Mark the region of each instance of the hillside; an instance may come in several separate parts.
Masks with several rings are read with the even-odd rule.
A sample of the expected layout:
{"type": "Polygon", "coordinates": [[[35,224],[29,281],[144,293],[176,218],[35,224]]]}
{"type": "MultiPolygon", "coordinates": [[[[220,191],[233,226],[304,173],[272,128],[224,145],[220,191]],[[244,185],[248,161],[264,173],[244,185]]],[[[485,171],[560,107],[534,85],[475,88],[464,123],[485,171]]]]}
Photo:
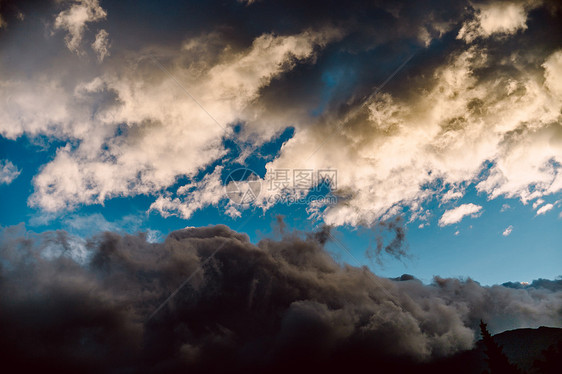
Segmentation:
{"type": "MultiPolygon", "coordinates": [[[[541,326],[537,329],[526,328],[506,331],[493,336],[496,343],[503,347],[503,351],[506,355],[511,363],[515,364],[527,373],[535,373],[532,369],[533,362],[537,359],[543,359],[542,351],[562,340],[562,329],[541,326]]],[[[461,352],[453,356],[428,365],[428,369],[435,372],[450,372],[472,374],[480,374],[487,369],[485,350],[482,341],[478,341],[473,350],[461,352]]]]}

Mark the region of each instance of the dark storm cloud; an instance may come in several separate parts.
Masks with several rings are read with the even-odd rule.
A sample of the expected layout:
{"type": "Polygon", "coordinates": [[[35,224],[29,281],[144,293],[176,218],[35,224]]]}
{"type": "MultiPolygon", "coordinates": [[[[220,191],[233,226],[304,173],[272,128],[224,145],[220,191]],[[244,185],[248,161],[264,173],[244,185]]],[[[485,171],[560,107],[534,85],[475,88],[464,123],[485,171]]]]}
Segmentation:
{"type": "Polygon", "coordinates": [[[408,275],[396,281],[378,277],[366,269],[336,264],[323,247],[327,232],[302,236],[289,232],[280,240],[263,240],[256,245],[251,244],[246,235],[237,233],[223,225],[175,231],[161,244],[147,243],[143,235],[134,236],[105,233],[85,243],[63,232],[32,234],[19,227],[4,228],[0,238],[0,300],[1,352],[6,361],[23,369],[35,368],[87,372],[163,372],[188,370],[223,371],[278,369],[302,369],[318,365],[342,365],[349,368],[366,362],[378,365],[407,365],[425,361],[471,347],[479,318],[488,320],[493,331],[543,324],[561,326],[562,296],[559,290],[536,289],[516,290],[502,286],[482,287],[477,282],[436,278],[433,285],[425,285],[408,275]],[[189,282],[150,319],[151,313],[194,272],[189,282]],[[218,249],[213,258],[205,261],[218,249]]]}
{"type": "MultiPolygon", "coordinates": [[[[423,29],[430,39],[435,39],[459,24],[467,16],[466,1],[443,2],[439,1],[419,3],[384,1],[266,1],[253,3],[249,6],[237,1],[181,2],[169,0],[156,3],[149,1],[100,1],[99,5],[106,11],[107,17],[85,27],[83,48],[92,42],[97,28],[106,29],[111,40],[113,58],[104,68],[147,53],[155,53],[165,59],[172,54],[177,55],[179,47],[187,40],[213,33],[221,40],[216,51],[212,48],[196,58],[205,60],[228,46],[230,53],[247,49],[256,38],[263,34],[286,35],[298,34],[304,30],[319,30],[327,27],[340,30],[343,37],[324,51],[312,68],[305,65],[275,82],[264,94],[263,102],[269,104],[274,112],[295,105],[308,108],[322,107],[330,101],[342,102],[353,96],[363,96],[384,80],[406,57],[423,48],[424,41],[419,38],[423,29]],[[335,91],[328,95],[325,90],[335,91]]],[[[7,27],[0,32],[0,44],[10,59],[4,62],[4,68],[13,64],[14,73],[23,69],[19,64],[30,65],[29,72],[52,68],[44,61],[55,60],[67,68],[71,67],[82,80],[91,75],[82,67],[85,63],[89,70],[99,71],[94,60],[84,58],[76,63],[60,60],[60,54],[70,57],[63,41],[65,32],[52,28],[56,15],[73,1],[2,1],[0,5],[0,14],[6,19],[7,27]]]]}
{"type": "MultiPolygon", "coordinates": [[[[149,1],[100,1],[99,5],[107,12],[107,17],[85,27],[84,46],[92,42],[96,29],[103,27],[110,35],[113,58],[106,67],[149,53],[155,53],[163,59],[176,54],[186,40],[214,33],[220,41],[217,51],[206,51],[196,58],[206,59],[228,46],[230,53],[241,51],[249,47],[256,38],[263,34],[294,35],[306,30],[317,30],[329,27],[340,30],[342,38],[326,48],[312,67],[306,64],[273,82],[264,92],[261,101],[271,107],[272,113],[293,107],[322,110],[328,104],[339,105],[352,97],[363,97],[384,80],[403,60],[425,48],[426,40],[438,39],[447,32],[458,28],[469,13],[466,1],[439,1],[419,2],[383,1],[261,1],[249,5],[236,1],[182,2],[167,0],[156,3],[149,1]]],[[[86,64],[88,69],[98,71],[94,60],[84,58],[77,64],[60,60],[59,52],[68,55],[63,41],[64,31],[52,29],[56,14],[74,2],[2,1],[0,12],[7,21],[7,28],[0,32],[0,44],[11,60],[4,62],[5,68],[13,63],[15,71],[21,71],[21,62],[32,65],[35,72],[48,68],[44,62],[53,59],[76,71],[83,78],[92,75],[80,67],[86,64]],[[24,25],[27,41],[20,34],[24,25]]]]}
{"type": "Polygon", "coordinates": [[[372,46],[381,41],[406,35],[416,37],[419,26],[440,24],[458,19],[466,10],[467,1],[431,1],[420,4],[396,1],[322,1],[316,0],[304,2],[293,0],[255,2],[249,6],[237,1],[180,2],[171,0],[155,3],[148,1],[101,2],[102,6],[108,10],[108,14],[120,15],[121,27],[131,30],[130,34],[122,36],[127,40],[133,38],[155,41],[180,39],[202,30],[216,29],[228,31],[226,37],[248,42],[266,31],[281,34],[292,34],[300,32],[304,28],[321,28],[327,25],[331,25],[347,29],[351,33],[348,49],[358,48],[362,50],[366,44],[372,46]],[[395,28],[391,33],[389,27],[395,28]]]}

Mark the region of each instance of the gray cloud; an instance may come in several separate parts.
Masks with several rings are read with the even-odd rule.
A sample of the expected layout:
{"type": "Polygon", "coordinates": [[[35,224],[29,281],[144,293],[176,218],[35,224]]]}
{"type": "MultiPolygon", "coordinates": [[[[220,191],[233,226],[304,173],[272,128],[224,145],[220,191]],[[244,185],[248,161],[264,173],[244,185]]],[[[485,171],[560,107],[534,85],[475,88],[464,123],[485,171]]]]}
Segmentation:
{"type": "Polygon", "coordinates": [[[397,216],[386,220],[381,220],[371,229],[374,234],[376,245],[367,249],[366,254],[369,258],[374,259],[379,265],[383,265],[382,257],[384,253],[392,256],[397,259],[408,258],[408,244],[406,238],[406,226],[402,216],[397,216]],[[387,236],[391,236],[389,240],[385,240],[387,236]]]}
{"type": "Polygon", "coordinates": [[[264,239],[256,245],[251,244],[245,234],[236,233],[225,226],[191,228],[171,233],[163,243],[147,243],[145,235],[129,236],[107,232],[87,241],[79,241],[64,232],[33,234],[20,227],[3,228],[0,237],[0,325],[3,332],[0,338],[2,351],[11,362],[23,368],[57,368],[63,371],[100,372],[118,372],[130,370],[144,372],[263,370],[269,368],[286,369],[311,365],[353,365],[367,362],[380,365],[414,365],[472,347],[479,318],[487,320],[493,332],[520,327],[561,326],[562,290],[559,283],[538,282],[533,288],[517,289],[502,286],[484,287],[471,280],[436,278],[430,286],[408,276],[393,280],[378,277],[366,269],[336,264],[323,247],[327,233],[307,235],[286,232],[281,240],[264,239]],[[189,276],[195,272],[188,283],[148,321],[148,316],[189,276]],[[205,261],[217,248],[221,248],[210,261],[205,261]]]}

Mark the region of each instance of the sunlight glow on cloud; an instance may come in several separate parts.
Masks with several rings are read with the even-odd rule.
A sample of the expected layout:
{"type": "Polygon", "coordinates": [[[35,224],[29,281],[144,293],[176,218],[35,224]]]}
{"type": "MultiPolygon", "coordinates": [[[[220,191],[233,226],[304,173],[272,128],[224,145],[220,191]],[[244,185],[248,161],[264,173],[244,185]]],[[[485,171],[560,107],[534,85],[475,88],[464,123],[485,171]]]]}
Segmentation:
{"type": "Polygon", "coordinates": [[[528,5],[523,2],[503,2],[479,5],[476,5],[476,14],[475,19],[465,22],[457,35],[457,39],[463,39],[468,43],[479,37],[485,38],[495,34],[502,34],[504,35],[513,34],[520,30],[524,30],[528,27],[526,26],[527,14],[526,5],[537,6],[541,2],[534,1],[530,1],[528,5]]]}
{"type": "MultiPolygon", "coordinates": [[[[289,167],[331,167],[338,170],[338,192],[345,197],[339,205],[327,208],[323,216],[328,223],[338,225],[371,222],[402,205],[416,209],[421,202],[440,192],[426,187],[439,179],[451,190],[465,182],[476,182],[477,189],[492,198],[501,196],[518,197],[524,202],[530,199],[560,191],[562,178],[552,160],[562,160],[562,148],[558,146],[561,100],[543,84],[543,77],[522,73],[515,77],[496,75],[493,79],[481,78],[474,72],[487,68],[492,57],[484,51],[469,47],[435,70],[432,85],[424,94],[406,101],[398,100],[387,94],[378,94],[359,105],[343,117],[326,115],[317,126],[298,127],[295,136],[286,143],[279,157],[268,165],[268,170],[281,169],[289,167]],[[489,174],[477,179],[485,164],[489,159],[494,161],[489,174]],[[536,186],[533,192],[528,191],[530,185],[536,186]]],[[[462,194],[447,192],[444,197],[459,198],[462,194]]]]}

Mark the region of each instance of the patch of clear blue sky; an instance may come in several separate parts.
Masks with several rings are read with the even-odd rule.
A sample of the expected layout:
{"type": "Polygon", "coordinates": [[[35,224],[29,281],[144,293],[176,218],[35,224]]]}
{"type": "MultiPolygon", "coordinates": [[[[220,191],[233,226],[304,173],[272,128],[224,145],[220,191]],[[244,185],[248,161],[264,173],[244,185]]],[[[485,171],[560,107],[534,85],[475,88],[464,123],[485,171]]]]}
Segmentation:
{"type": "MultiPolygon", "coordinates": [[[[477,194],[474,187],[470,185],[465,196],[450,207],[457,206],[464,203],[473,203],[483,206],[483,213],[478,218],[466,217],[459,223],[443,227],[438,227],[438,220],[445,208],[439,208],[434,200],[427,205],[433,214],[429,221],[429,226],[420,229],[417,221],[407,225],[407,240],[411,257],[400,261],[387,255],[383,257],[383,266],[378,265],[365,256],[365,251],[372,243],[373,237],[365,229],[340,228],[340,238],[345,242],[356,258],[369,265],[378,275],[391,277],[404,273],[412,274],[427,283],[432,281],[433,276],[471,278],[485,285],[504,283],[509,280],[516,281],[529,281],[540,278],[554,279],[562,274],[562,234],[559,208],[555,208],[543,215],[537,216],[531,204],[523,205],[519,200],[500,198],[488,201],[483,194],[477,194]],[[502,236],[503,231],[509,226],[513,227],[510,235],[502,236]],[[502,211],[503,204],[509,204],[510,208],[502,211]]],[[[352,259],[332,243],[331,248],[341,254],[342,260],[351,263],[352,259]]],[[[559,195],[545,198],[546,203],[560,199],[559,195]]]]}
{"type": "MultiPolygon", "coordinates": [[[[395,277],[407,272],[427,283],[436,275],[443,277],[470,277],[484,284],[495,284],[510,281],[529,281],[539,278],[556,278],[562,274],[562,235],[559,206],[539,217],[530,204],[524,206],[519,200],[500,198],[488,201],[485,195],[476,193],[474,186],[469,186],[464,197],[455,203],[440,207],[435,199],[425,206],[433,212],[428,226],[420,229],[418,220],[407,225],[406,239],[409,247],[410,258],[399,260],[383,254],[383,265],[377,264],[366,255],[367,250],[377,245],[372,231],[364,228],[338,227],[333,233],[362,265],[367,265],[380,276],[395,277]],[[439,228],[437,221],[444,210],[465,203],[472,203],[484,206],[479,218],[466,217],[457,224],[439,228]],[[509,237],[501,234],[509,225],[514,227],[509,237]],[[502,211],[503,204],[509,204],[510,208],[502,211]]],[[[165,218],[157,213],[146,214],[154,196],[109,199],[104,205],[81,206],[78,210],[51,220],[46,224],[37,224],[37,218],[43,213],[27,206],[27,200],[33,191],[32,180],[42,166],[54,158],[56,149],[66,143],[43,138],[32,142],[26,136],[14,141],[0,138],[0,159],[10,159],[22,172],[10,185],[0,185],[0,226],[10,226],[24,222],[29,229],[38,232],[61,229],[87,236],[97,233],[95,227],[77,229],[70,226],[73,217],[99,216],[128,232],[158,230],[164,237],[171,231],[185,227],[224,224],[235,230],[247,233],[252,242],[275,235],[277,215],[282,215],[288,228],[309,231],[319,227],[320,222],[311,222],[305,206],[280,204],[265,212],[258,209],[243,210],[241,218],[233,219],[224,214],[224,204],[217,207],[211,206],[196,212],[188,221],[174,216],[165,218]],[[136,217],[136,224],[123,225],[130,217],[136,217]]],[[[219,164],[224,164],[224,174],[244,165],[264,177],[266,163],[273,159],[284,142],[293,136],[293,129],[287,129],[277,138],[261,147],[241,165],[228,162],[237,156],[237,145],[226,139],[225,145],[231,154],[224,160],[218,161],[201,172],[196,181],[219,164]]],[[[328,248],[337,260],[357,265],[354,259],[335,243],[329,243],[328,248]]],[[[173,191],[188,180],[180,177],[177,184],[167,190],[173,191]]],[[[561,198],[559,194],[545,198],[546,204],[561,198]]]]}

